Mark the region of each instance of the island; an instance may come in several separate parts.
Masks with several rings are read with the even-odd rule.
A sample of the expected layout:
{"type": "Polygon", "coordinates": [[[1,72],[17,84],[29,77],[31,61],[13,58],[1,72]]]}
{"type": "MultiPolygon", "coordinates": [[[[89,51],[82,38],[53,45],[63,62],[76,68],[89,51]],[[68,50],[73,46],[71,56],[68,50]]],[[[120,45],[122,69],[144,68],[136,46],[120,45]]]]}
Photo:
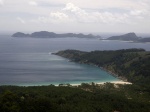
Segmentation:
{"type": "Polygon", "coordinates": [[[18,32],[13,34],[12,37],[25,37],[40,38],[58,38],[71,37],[86,38],[100,38],[102,37],[98,35],[94,35],[90,34],[86,35],[81,33],[77,34],[73,33],[67,33],[59,34],[52,32],[44,31],[40,31],[38,32],[34,32],[30,34],[24,34],[26,33],[18,32]]]}
{"type": "Polygon", "coordinates": [[[135,42],[150,42],[150,37],[145,38],[144,36],[144,38],[140,37],[138,37],[134,32],[130,32],[132,33],[128,33],[123,35],[116,36],[112,36],[106,39],[99,39],[102,40],[117,40],[122,41],[135,42]]]}
{"type": "Polygon", "coordinates": [[[116,40],[129,41],[136,41],[140,39],[140,37],[137,37],[135,33],[131,32],[133,33],[128,33],[123,35],[117,36],[113,36],[108,38],[108,40],[116,40]]]}
{"type": "Polygon", "coordinates": [[[139,42],[150,42],[150,37],[146,37],[148,38],[142,38],[137,41],[139,42]]]}

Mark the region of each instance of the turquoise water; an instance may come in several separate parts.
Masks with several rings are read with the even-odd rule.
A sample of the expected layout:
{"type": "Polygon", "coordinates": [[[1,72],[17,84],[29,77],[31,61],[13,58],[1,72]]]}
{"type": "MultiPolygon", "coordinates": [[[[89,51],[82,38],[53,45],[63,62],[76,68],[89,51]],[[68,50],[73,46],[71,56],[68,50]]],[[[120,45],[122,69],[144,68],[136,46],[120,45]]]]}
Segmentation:
{"type": "Polygon", "coordinates": [[[73,62],[69,62],[67,59],[54,55],[49,54],[51,53],[23,53],[17,54],[9,53],[4,55],[12,58],[8,60],[3,62],[0,67],[1,68],[0,83],[2,85],[20,85],[24,86],[39,85],[48,85],[52,84],[57,85],[61,83],[80,84],[78,83],[87,82],[105,82],[118,80],[106,72],[97,67],[91,65],[81,64],[73,62]]]}
{"type": "Polygon", "coordinates": [[[55,52],[61,50],[70,49],[74,49],[86,51],[101,50],[111,50],[131,48],[143,48],[147,50],[150,50],[149,43],[145,44],[146,43],[128,43],[116,41],[100,41],[97,39],[89,39],[67,38],[40,39],[28,38],[13,38],[9,36],[0,36],[0,85],[10,85],[31,86],[44,85],[48,85],[52,84],[57,85],[61,83],[79,84],[85,82],[83,83],[98,82],[104,82],[115,81],[119,79],[117,79],[108,73],[95,66],[82,64],[67,61],[69,60],[55,55],[51,55],[52,52],[55,52]]]}

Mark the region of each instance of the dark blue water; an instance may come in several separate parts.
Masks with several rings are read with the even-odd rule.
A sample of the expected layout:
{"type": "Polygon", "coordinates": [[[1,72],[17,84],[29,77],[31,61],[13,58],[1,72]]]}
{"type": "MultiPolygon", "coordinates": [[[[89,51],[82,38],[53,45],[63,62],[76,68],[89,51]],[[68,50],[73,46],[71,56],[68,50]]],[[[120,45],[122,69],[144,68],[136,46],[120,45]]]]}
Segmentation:
{"type": "Polygon", "coordinates": [[[148,43],[131,43],[115,41],[101,41],[97,39],[90,39],[68,38],[45,39],[25,38],[13,38],[9,36],[0,36],[0,85],[44,85],[64,83],[69,83],[73,84],[85,82],[102,82],[113,81],[118,80],[106,72],[96,67],[88,65],[75,63],[73,62],[68,62],[68,60],[58,56],[52,55],[50,53],[54,52],[61,50],[70,49],[75,49],[87,51],[100,50],[113,50],[131,48],[143,48],[147,50],[150,50],[150,44],[148,43]]]}

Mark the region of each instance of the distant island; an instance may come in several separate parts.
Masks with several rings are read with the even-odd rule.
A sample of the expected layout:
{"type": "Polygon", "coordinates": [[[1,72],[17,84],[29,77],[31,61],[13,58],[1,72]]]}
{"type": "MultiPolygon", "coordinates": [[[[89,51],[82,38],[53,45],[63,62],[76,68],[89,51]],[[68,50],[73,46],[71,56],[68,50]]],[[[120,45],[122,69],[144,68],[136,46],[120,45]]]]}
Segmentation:
{"type": "Polygon", "coordinates": [[[81,33],[78,34],[74,33],[65,33],[59,34],[52,32],[44,31],[40,31],[38,32],[34,32],[30,34],[26,34],[21,32],[17,32],[12,35],[12,37],[16,37],[20,38],[18,37],[23,38],[23,37],[38,38],[61,38],[70,37],[85,38],[97,38],[101,40],[115,40],[126,41],[131,42],[129,41],[136,42],[150,42],[150,37],[145,38],[139,37],[133,32],[122,35],[116,36],[112,36],[106,39],[102,39],[101,36],[97,35],[90,34],[86,35],[81,33]]]}
{"type": "Polygon", "coordinates": [[[14,37],[25,37],[40,38],[58,38],[67,37],[71,37],[86,38],[101,38],[98,34],[97,36],[90,34],[86,35],[81,33],[77,34],[73,33],[69,33],[57,34],[53,32],[44,31],[40,31],[38,32],[34,32],[30,34],[27,34],[20,32],[15,33],[11,36],[14,37]]]}
{"type": "Polygon", "coordinates": [[[123,35],[116,36],[112,36],[106,39],[100,39],[103,40],[115,40],[126,41],[139,42],[150,42],[150,36],[149,38],[145,38],[139,37],[133,32],[130,32],[132,33],[128,33],[123,35]]]}
{"type": "Polygon", "coordinates": [[[141,39],[141,37],[137,37],[135,33],[128,33],[123,35],[117,36],[113,36],[108,38],[108,40],[116,40],[129,41],[136,41],[140,39],[141,39]]]}

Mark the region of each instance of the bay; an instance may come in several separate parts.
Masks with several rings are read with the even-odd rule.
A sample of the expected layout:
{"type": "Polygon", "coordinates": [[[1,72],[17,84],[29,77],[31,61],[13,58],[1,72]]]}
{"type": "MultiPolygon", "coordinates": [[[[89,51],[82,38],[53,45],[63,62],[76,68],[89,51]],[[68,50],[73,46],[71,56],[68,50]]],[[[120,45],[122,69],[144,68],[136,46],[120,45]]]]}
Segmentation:
{"type": "Polygon", "coordinates": [[[24,86],[37,85],[46,85],[53,84],[57,85],[61,83],[80,84],[78,83],[87,82],[104,82],[115,81],[119,80],[108,73],[95,66],[82,64],[71,62],[64,58],[54,55],[50,54],[53,52],[56,52],[60,50],[73,49],[85,51],[102,50],[112,50],[132,48],[143,48],[147,50],[150,50],[149,43],[131,43],[116,41],[101,41],[97,39],[93,39],[65,38],[58,38],[44,39],[38,38],[40,39],[30,38],[13,38],[9,36],[5,35],[1,35],[0,38],[0,85],[20,85],[24,86]]]}

